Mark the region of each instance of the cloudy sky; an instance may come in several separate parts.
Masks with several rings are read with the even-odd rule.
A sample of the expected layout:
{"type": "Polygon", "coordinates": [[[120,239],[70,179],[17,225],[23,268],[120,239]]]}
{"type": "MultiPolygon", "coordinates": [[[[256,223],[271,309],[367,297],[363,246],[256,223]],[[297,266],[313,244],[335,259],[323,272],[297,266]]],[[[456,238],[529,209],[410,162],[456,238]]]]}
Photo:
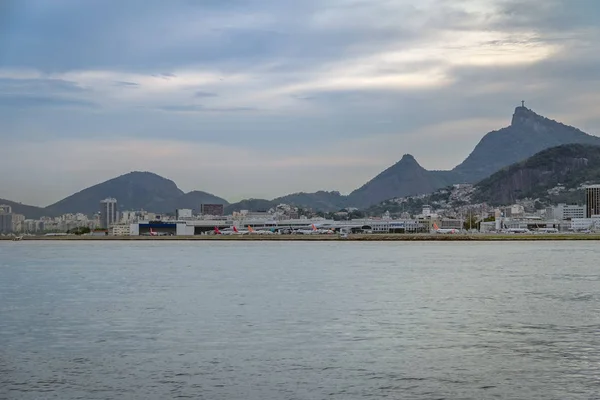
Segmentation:
{"type": "Polygon", "coordinates": [[[299,191],[334,190],[348,193],[409,152],[427,169],[449,169],[462,161],[485,132],[508,125],[515,106],[524,98],[534,111],[576,126],[592,134],[600,134],[600,24],[600,2],[594,0],[68,0],[2,0],[0,10],[0,197],[44,206],[85,187],[133,170],[151,171],[174,180],[184,190],[206,190],[233,201],[248,197],[273,197],[299,191]]]}

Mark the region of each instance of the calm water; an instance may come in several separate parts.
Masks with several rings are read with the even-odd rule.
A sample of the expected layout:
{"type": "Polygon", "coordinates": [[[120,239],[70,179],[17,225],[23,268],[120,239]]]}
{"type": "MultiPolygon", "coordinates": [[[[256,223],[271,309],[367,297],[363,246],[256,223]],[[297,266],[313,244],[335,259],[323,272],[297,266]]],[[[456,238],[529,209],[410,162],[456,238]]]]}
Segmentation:
{"type": "Polygon", "coordinates": [[[178,398],[219,399],[352,399],[375,398],[426,399],[596,399],[600,392],[600,244],[591,242],[521,243],[242,243],[186,242],[134,243],[0,242],[0,399],[161,399],[178,398]]]}

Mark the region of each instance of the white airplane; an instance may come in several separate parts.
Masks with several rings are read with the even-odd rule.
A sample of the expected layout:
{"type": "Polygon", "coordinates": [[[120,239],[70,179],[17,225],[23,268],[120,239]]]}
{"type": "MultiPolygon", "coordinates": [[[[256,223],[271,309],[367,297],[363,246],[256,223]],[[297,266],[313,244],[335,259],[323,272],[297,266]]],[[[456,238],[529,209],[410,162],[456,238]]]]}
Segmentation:
{"type": "Polygon", "coordinates": [[[456,229],[445,229],[439,228],[437,224],[434,221],[433,228],[433,229],[435,233],[444,234],[454,234],[458,232],[456,229]]]}
{"type": "Polygon", "coordinates": [[[510,233],[531,233],[531,231],[529,229],[525,228],[511,228],[507,229],[503,232],[510,233]]]}
{"type": "Polygon", "coordinates": [[[315,225],[311,224],[311,229],[302,229],[294,230],[293,233],[300,234],[333,234],[334,232],[333,230],[329,229],[317,229],[315,225]]]}
{"type": "Polygon", "coordinates": [[[274,232],[270,230],[255,230],[250,226],[248,226],[248,231],[250,234],[267,235],[274,234],[274,232]]]}
{"type": "Polygon", "coordinates": [[[151,227],[149,233],[144,233],[141,235],[146,236],[169,236],[172,234],[168,232],[160,232],[154,231],[151,227]]]}
{"type": "Polygon", "coordinates": [[[546,233],[559,233],[559,230],[556,228],[539,228],[537,231],[537,233],[543,234],[546,233]]]}
{"type": "Polygon", "coordinates": [[[239,229],[235,226],[232,227],[234,234],[244,235],[252,232],[249,230],[237,230],[239,229]]]}
{"type": "Polygon", "coordinates": [[[214,227],[214,234],[219,235],[244,235],[249,233],[249,231],[245,231],[243,230],[241,231],[236,228],[238,227],[233,226],[232,228],[225,230],[222,231],[217,228],[219,227],[214,227]]]}

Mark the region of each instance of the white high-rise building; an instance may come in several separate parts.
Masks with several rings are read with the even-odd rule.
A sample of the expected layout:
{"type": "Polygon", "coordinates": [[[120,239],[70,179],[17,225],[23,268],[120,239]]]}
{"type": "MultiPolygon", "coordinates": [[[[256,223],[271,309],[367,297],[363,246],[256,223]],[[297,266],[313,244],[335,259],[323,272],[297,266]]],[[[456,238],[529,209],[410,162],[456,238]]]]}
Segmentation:
{"type": "Polygon", "coordinates": [[[109,229],[112,225],[118,222],[117,200],[113,198],[108,198],[100,201],[101,210],[100,211],[100,224],[101,228],[105,229],[109,229]]]}

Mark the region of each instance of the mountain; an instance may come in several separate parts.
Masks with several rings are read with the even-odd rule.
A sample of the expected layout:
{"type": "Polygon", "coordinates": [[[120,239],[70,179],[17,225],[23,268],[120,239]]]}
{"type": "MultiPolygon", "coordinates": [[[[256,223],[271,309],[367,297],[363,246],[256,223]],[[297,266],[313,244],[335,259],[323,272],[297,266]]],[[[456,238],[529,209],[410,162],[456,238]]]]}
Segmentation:
{"type": "Polygon", "coordinates": [[[236,203],[228,205],[224,210],[225,214],[230,214],[234,212],[238,212],[242,210],[255,211],[257,212],[262,211],[267,211],[272,208],[279,204],[273,201],[264,199],[247,199],[236,203]]]}
{"type": "Polygon", "coordinates": [[[320,191],[313,193],[308,193],[300,192],[276,198],[272,200],[260,199],[253,199],[243,200],[237,203],[231,204],[225,209],[225,213],[230,213],[234,211],[246,210],[253,211],[266,211],[280,204],[286,204],[302,208],[325,212],[338,211],[348,206],[348,196],[344,196],[336,191],[320,191]]]}
{"type": "Polygon", "coordinates": [[[541,116],[526,107],[522,106],[515,109],[510,126],[486,134],[463,162],[450,171],[429,171],[421,167],[412,155],[406,155],[398,162],[349,195],[347,205],[364,208],[388,199],[430,193],[440,188],[457,183],[475,183],[512,164],[524,160],[545,149],[565,144],[575,143],[593,145],[600,145],[600,138],[584,133],[578,129],[541,116]]]}
{"type": "Polygon", "coordinates": [[[390,167],[363,186],[350,194],[348,200],[348,204],[358,207],[366,207],[388,199],[432,192],[451,183],[453,179],[451,174],[446,171],[429,171],[420,166],[414,157],[409,154],[405,154],[400,161],[390,167]]]}
{"type": "Polygon", "coordinates": [[[288,195],[274,199],[273,202],[277,204],[288,204],[303,208],[309,208],[315,210],[327,212],[338,211],[348,206],[348,196],[344,196],[336,191],[320,191],[313,193],[306,193],[302,192],[288,195]]]}
{"type": "Polygon", "coordinates": [[[67,213],[82,213],[90,215],[100,211],[100,200],[110,197],[117,198],[119,210],[134,210],[145,209],[151,211],[148,207],[164,202],[172,201],[177,198],[184,195],[174,182],[153,173],[135,171],[85,189],[58,202],[49,206],[45,209],[46,215],[59,215],[67,213]]]}
{"type": "Polygon", "coordinates": [[[476,185],[472,200],[480,202],[486,202],[493,205],[500,205],[513,204],[516,200],[526,198],[546,198],[550,189],[563,185],[566,190],[573,189],[589,183],[600,183],[600,146],[569,144],[551,148],[542,151],[524,161],[512,165],[494,174],[476,185]]]}
{"type": "Polygon", "coordinates": [[[575,143],[595,145],[600,145],[600,138],[585,133],[575,128],[541,116],[526,107],[516,107],[510,126],[489,133],[484,136],[471,153],[461,164],[454,168],[453,172],[457,175],[457,179],[464,182],[473,183],[485,178],[505,167],[517,162],[524,160],[545,149],[565,144],[575,143]]]}
{"type": "Polygon", "coordinates": [[[153,212],[162,213],[172,213],[177,209],[192,209],[194,212],[199,213],[201,204],[222,204],[227,206],[229,204],[225,199],[203,191],[193,191],[181,195],[177,197],[164,200],[155,201],[148,204],[145,209],[153,212]]]}
{"type": "Polygon", "coordinates": [[[44,212],[45,212],[44,208],[26,205],[8,200],[0,199],[0,205],[7,205],[11,206],[13,213],[25,215],[29,219],[38,219],[45,215],[44,212]]]}
{"type": "MultiPolygon", "coordinates": [[[[566,144],[600,145],[600,138],[539,115],[523,106],[515,109],[510,126],[486,134],[463,162],[450,171],[429,171],[419,165],[413,156],[406,154],[396,163],[347,196],[342,195],[338,192],[321,191],[314,193],[296,193],[270,200],[252,199],[229,205],[226,200],[209,193],[197,191],[184,194],[174,182],[149,172],[132,172],[88,188],[44,209],[43,215],[54,216],[65,213],[82,212],[89,215],[99,211],[99,201],[107,197],[117,197],[120,210],[143,209],[162,213],[173,212],[177,208],[191,208],[195,210],[203,203],[218,203],[227,205],[226,212],[244,209],[252,211],[267,210],[281,203],[285,203],[318,211],[334,211],[349,207],[365,208],[389,199],[430,193],[438,189],[457,183],[475,183],[514,163],[524,160],[546,149],[566,144]]],[[[38,216],[40,209],[33,208],[26,209],[25,216],[38,216]]]]}

